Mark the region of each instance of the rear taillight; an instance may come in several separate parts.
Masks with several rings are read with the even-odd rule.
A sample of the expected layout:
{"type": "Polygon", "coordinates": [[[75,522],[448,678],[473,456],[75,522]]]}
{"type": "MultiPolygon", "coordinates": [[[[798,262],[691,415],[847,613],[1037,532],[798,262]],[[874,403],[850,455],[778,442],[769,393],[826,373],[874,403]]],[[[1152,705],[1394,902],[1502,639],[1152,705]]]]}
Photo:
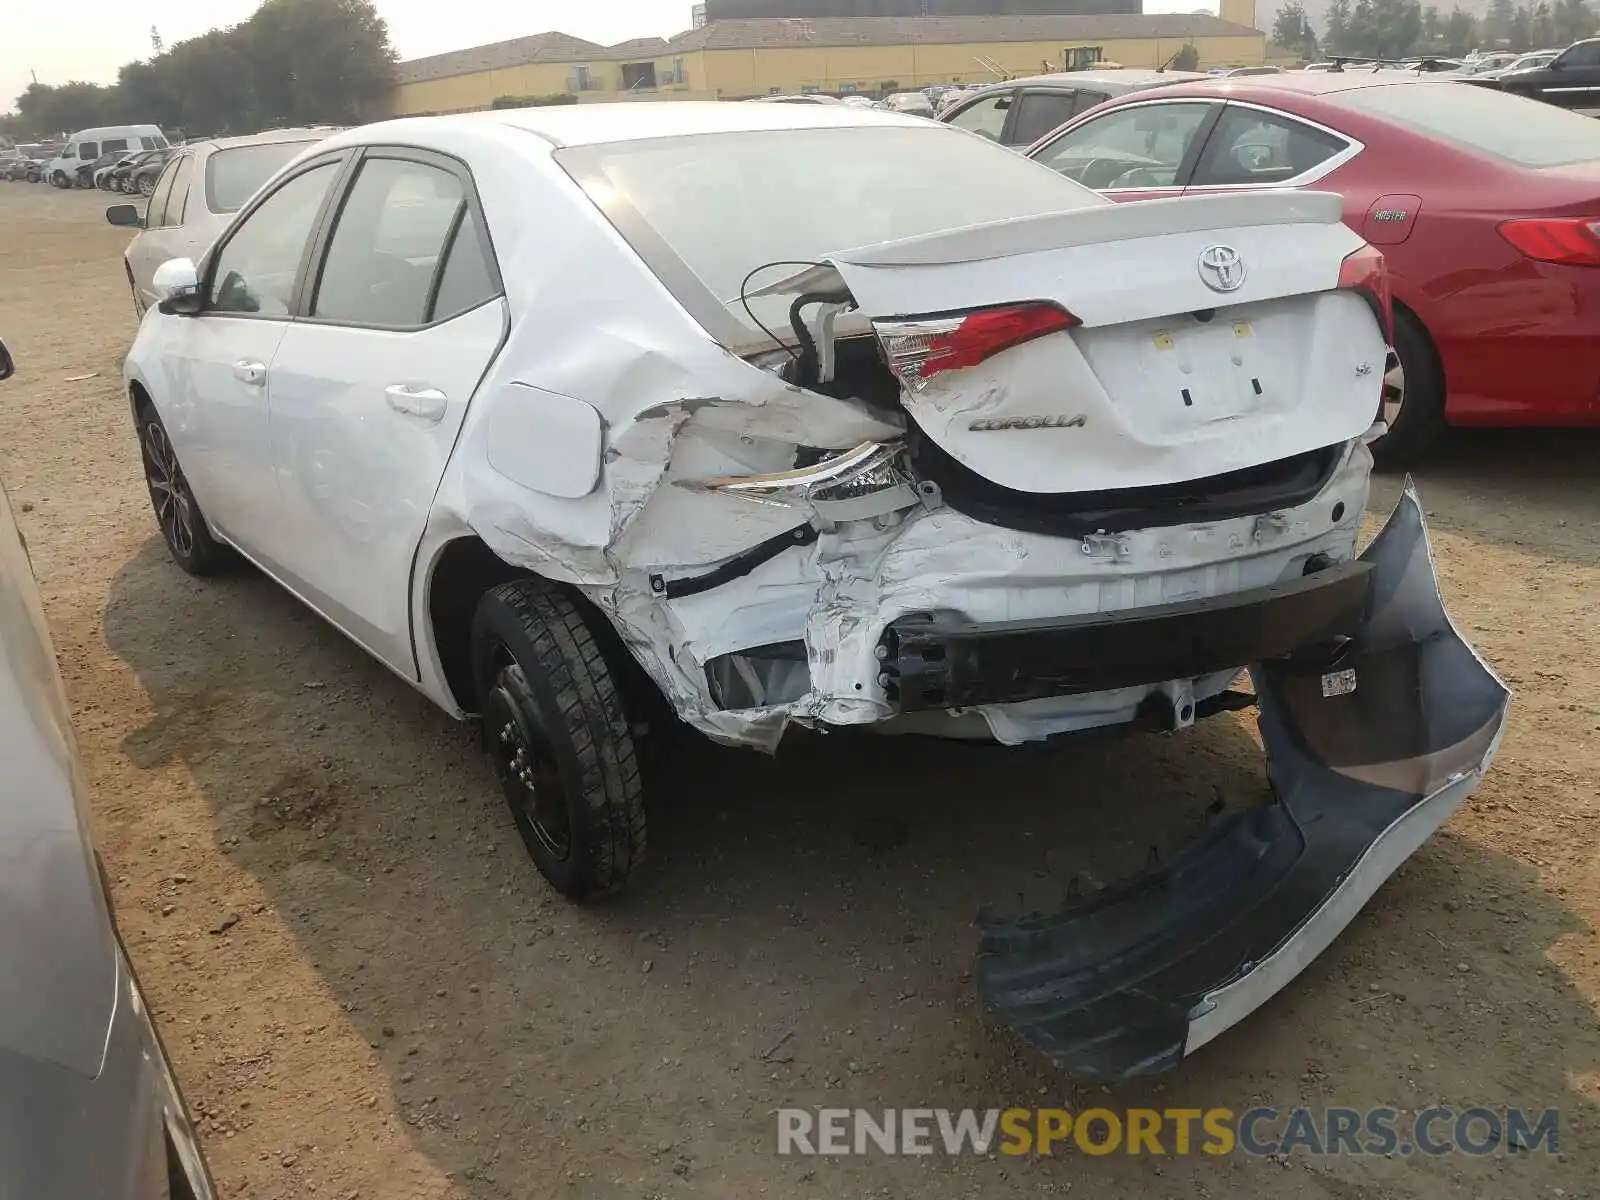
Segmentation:
{"type": "Polygon", "coordinates": [[[1527,257],[1541,261],[1571,265],[1600,267],[1600,221],[1584,218],[1540,218],[1508,220],[1500,223],[1498,229],[1502,237],[1527,257]]]}
{"type": "Polygon", "coordinates": [[[1054,303],[1038,302],[979,310],[956,316],[875,321],[874,327],[894,373],[909,390],[921,391],[937,374],[974,366],[1005,350],[1025,342],[1079,325],[1078,319],[1054,303]]]}
{"type": "Polygon", "coordinates": [[[1342,259],[1338,287],[1351,289],[1360,292],[1371,306],[1380,324],[1387,345],[1393,346],[1392,293],[1384,255],[1373,246],[1366,245],[1342,259]]]}

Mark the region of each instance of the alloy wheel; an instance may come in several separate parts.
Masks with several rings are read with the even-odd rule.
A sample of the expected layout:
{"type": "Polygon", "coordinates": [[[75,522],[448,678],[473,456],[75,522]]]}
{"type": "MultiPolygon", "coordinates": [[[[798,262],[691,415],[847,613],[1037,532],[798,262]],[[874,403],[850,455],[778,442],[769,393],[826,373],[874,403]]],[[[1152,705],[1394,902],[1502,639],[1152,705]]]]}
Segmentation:
{"type": "Polygon", "coordinates": [[[1404,396],[1405,380],[1404,369],[1395,355],[1391,354],[1383,383],[1383,402],[1382,407],[1383,417],[1387,425],[1393,427],[1400,414],[1404,396]]]}
{"type": "Polygon", "coordinates": [[[141,440],[147,483],[160,527],[170,546],[182,559],[193,555],[195,544],[195,504],[175,454],[160,421],[151,420],[141,426],[141,440]]]}

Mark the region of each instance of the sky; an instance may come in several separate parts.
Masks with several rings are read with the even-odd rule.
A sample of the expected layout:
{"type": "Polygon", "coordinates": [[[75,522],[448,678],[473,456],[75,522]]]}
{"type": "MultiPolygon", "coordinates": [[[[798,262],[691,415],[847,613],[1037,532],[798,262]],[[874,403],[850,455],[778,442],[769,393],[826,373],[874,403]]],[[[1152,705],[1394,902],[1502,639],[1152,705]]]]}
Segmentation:
{"type": "MultiPolygon", "coordinates": [[[[33,21],[7,20],[4,40],[0,42],[0,111],[7,111],[32,78],[51,85],[76,80],[112,83],[122,63],[151,56],[150,26],[154,25],[167,45],[247,19],[261,0],[148,0],[135,6],[116,0],[45,0],[33,21]]],[[[402,60],[518,37],[553,29],[607,45],[640,36],[669,36],[690,26],[690,0],[423,0],[375,0],[402,60]]],[[[1216,7],[1215,0],[1145,0],[1145,12],[1187,12],[1216,7]]]]}

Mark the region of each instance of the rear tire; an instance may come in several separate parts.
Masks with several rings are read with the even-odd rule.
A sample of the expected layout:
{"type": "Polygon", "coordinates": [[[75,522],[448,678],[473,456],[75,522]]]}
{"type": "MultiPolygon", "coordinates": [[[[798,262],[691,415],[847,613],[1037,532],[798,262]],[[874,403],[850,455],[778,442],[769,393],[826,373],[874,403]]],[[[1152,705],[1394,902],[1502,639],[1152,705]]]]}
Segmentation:
{"type": "Polygon", "coordinates": [[[1397,308],[1394,313],[1395,349],[1404,377],[1403,395],[1398,412],[1391,421],[1389,431],[1372,446],[1373,457],[1380,466],[1393,467],[1410,465],[1423,455],[1445,426],[1445,378],[1436,350],[1424,326],[1408,311],[1397,308]]]}
{"type": "Polygon", "coordinates": [[[531,577],[498,585],[480,599],[472,628],[473,663],[486,752],[530,856],[551,886],[579,902],[596,900],[619,890],[642,860],[646,849],[646,822],[641,774],[622,693],[601,647],[574,601],[556,586],[531,577]]]}
{"type": "Polygon", "coordinates": [[[148,489],[159,526],[172,558],[186,572],[199,578],[220,574],[233,564],[233,556],[230,550],[211,536],[202,511],[190,489],[160,418],[153,405],[147,402],[138,409],[137,426],[148,489]]]}

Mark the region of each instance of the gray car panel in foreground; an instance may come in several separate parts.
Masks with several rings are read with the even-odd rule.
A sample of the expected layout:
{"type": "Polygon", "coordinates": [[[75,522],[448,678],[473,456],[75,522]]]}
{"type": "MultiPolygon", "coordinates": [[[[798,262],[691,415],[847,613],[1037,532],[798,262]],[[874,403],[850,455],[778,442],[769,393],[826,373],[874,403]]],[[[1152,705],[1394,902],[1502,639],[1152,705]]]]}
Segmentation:
{"type": "MultiPolygon", "coordinates": [[[[64,695],[30,562],[6,495],[0,488],[0,830],[0,1039],[0,1197],[8,1200],[213,1200],[214,1191],[164,1052],[116,933],[90,837],[86,796],[64,695]]],[[[12,373],[9,354],[0,342],[0,380],[12,373]]]]}
{"type": "Polygon", "coordinates": [[[1252,667],[1275,803],[1225,817],[1171,862],[1054,914],[1007,920],[985,915],[976,977],[982,1000],[1061,1068],[1081,1078],[1115,1080],[1163,1072],[1255,1010],[1294,978],[1347,926],[1384,881],[1444,822],[1483,778],[1506,727],[1510,693],[1455,630],[1442,605],[1420,503],[1409,483],[1399,505],[1361,560],[1371,567],[1365,620],[1354,636],[1252,667]]]}

